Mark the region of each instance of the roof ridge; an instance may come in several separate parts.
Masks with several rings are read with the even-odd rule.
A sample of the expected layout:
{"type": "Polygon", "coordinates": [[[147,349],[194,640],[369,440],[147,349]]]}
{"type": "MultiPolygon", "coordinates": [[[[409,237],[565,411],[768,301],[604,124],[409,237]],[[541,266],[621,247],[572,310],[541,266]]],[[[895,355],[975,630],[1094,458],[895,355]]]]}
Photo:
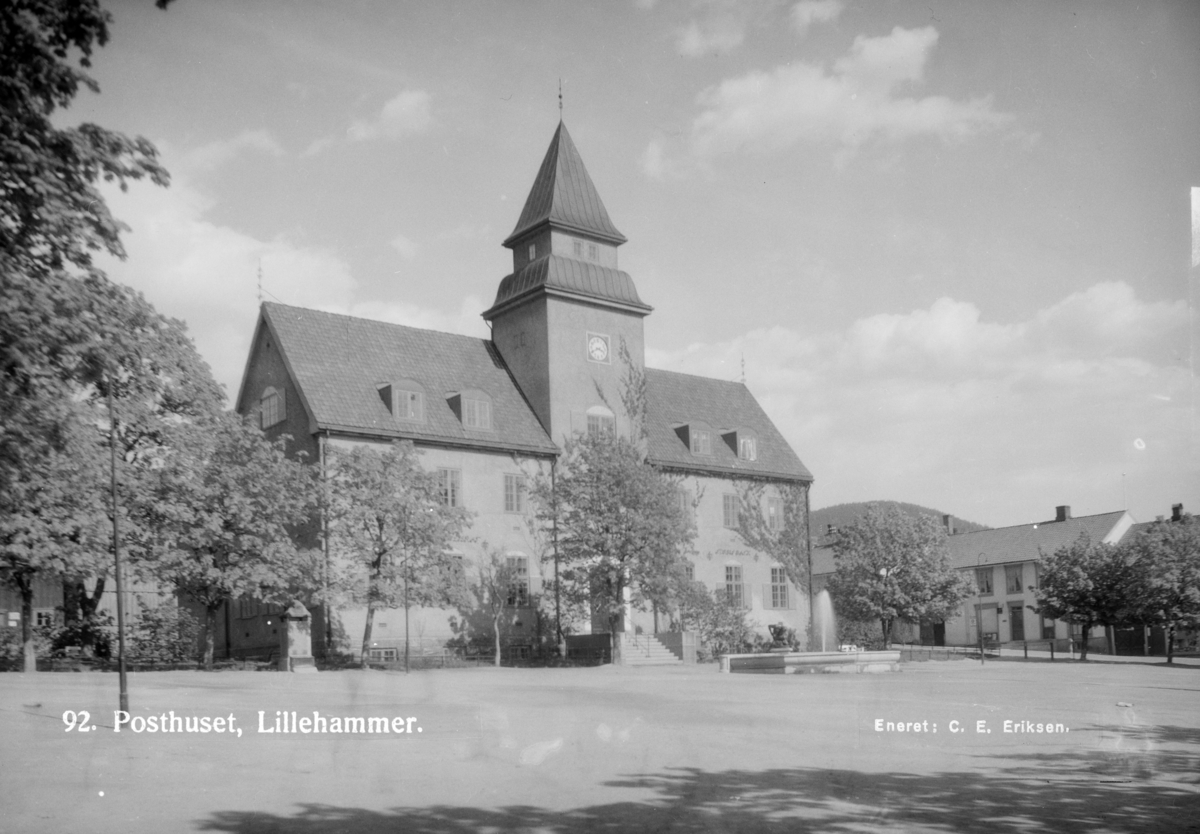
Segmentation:
{"type": "Polygon", "coordinates": [[[1000,527],[989,527],[984,529],[958,532],[953,534],[953,539],[981,533],[999,532],[1021,528],[1039,528],[1046,525],[1055,524],[1064,524],[1068,522],[1098,519],[1105,516],[1120,515],[1126,513],[1126,510],[1117,510],[1083,516],[1076,516],[1060,521],[1054,519],[1035,522],[1028,522],[1000,527]]]}
{"type": "Polygon", "coordinates": [[[420,327],[345,313],[341,313],[294,305],[285,304],[280,302],[262,302],[263,306],[279,307],[332,317],[347,319],[352,321],[408,330],[435,334],[446,337],[465,339],[487,343],[492,340],[484,337],[475,336],[430,328],[420,327]]]}
{"type": "Polygon", "coordinates": [[[723,379],[685,372],[659,368],[655,368],[647,366],[643,370],[650,372],[668,374],[696,379],[700,379],[709,382],[714,383],[740,386],[749,390],[745,383],[740,380],[723,380],[723,379]]]}

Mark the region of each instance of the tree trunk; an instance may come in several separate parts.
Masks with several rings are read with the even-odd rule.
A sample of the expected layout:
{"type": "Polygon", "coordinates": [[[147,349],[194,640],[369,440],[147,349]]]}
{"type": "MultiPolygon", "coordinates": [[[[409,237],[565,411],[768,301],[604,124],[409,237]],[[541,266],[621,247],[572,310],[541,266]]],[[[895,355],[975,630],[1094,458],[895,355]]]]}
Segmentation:
{"type": "Polygon", "coordinates": [[[207,671],[212,671],[214,662],[214,647],[216,620],[216,612],[220,606],[220,602],[205,604],[205,622],[204,645],[202,664],[207,671]]]}
{"type": "Polygon", "coordinates": [[[496,615],[493,620],[494,644],[494,667],[501,667],[501,646],[499,622],[502,615],[503,608],[501,612],[496,615]]]}
{"type": "Polygon", "coordinates": [[[1115,637],[1115,628],[1110,625],[1105,625],[1105,631],[1110,655],[1116,656],[1115,637]]]}
{"type": "Polygon", "coordinates": [[[1079,661],[1086,661],[1087,659],[1088,645],[1091,627],[1090,622],[1083,625],[1081,634],[1082,640],[1079,661]]]}
{"type": "Polygon", "coordinates": [[[105,589],[106,581],[105,575],[101,575],[97,579],[95,587],[91,595],[89,596],[83,583],[79,582],[79,612],[81,616],[85,620],[94,616],[97,610],[105,589]]]}
{"type": "Polygon", "coordinates": [[[1166,635],[1166,644],[1167,664],[1173,664],[1173,659],[1175,636],[1175,632],[1176,628],[1173,622],[1167,626],[1166,635]]]}
{"type": "Polygon", "coordinates": [[[21,596],[22,616],[23,672],[30,673],[37,671],[33,629],[33,579],[27,576],[23,576],[18,580],[21,596]]]}
{"type": "Polygon", "coordinates": [[[623,662],[623,633],[617,631],[617,626],[620,622],[622,616],[609,614],[611,661],[614,665],[621,665],[623,662]]]}
{"type": "Polygon", "coordinates": [[[363,640],[361,650],[361,669],[369,669],[369,650],[373,627],[374,608],[372,603],[369,599],[366,613],[363,640]]]}
{"type": "Polygon", "coordinates": [[[883,649],[886,650],[890,647],[891,639],[891,634],[894,620],[889,618],[881,618],[881,624],[883,635],[883,649]]]}

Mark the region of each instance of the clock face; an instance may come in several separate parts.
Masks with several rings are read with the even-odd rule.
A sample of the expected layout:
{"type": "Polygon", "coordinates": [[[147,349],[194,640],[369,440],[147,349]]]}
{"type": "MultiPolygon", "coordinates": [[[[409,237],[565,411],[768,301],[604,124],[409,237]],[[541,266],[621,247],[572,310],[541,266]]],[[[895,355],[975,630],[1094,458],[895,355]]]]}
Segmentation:
{"type": "Polygon", "coordinates": [[[600,362],[607,361],[608,357],[608,340],[601,336],[593,335],[588,339],[588,355],[592,360],[600,362]]]}

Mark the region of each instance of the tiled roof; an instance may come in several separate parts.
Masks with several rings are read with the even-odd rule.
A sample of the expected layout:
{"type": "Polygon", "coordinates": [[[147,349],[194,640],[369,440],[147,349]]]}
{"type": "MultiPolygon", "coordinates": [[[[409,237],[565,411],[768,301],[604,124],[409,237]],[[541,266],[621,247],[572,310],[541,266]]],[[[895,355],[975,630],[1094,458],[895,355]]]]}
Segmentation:
{"type": "Polygon", "coordinates": [[[545,223],[571,231],[575,231],[618,245],[627,240],[613,225],[564,123],[560,122],[544,158],[515,229],[504,243],[508,245],[529,231],[545,223]]]}
{"type": "Polygon", "coordinates": [[[486,340],[264,302],[263,315],[281,349],[289,369],[319,427],[338,431],[552,455],[557,451],[490,342],[486,340]],[[425,392],[425,422],[414,424],[395,419],[377,394],[377,386],[409,378],[421,384],[425,392]],[[479,389],[491,397],[493,431],[467,430],[451,409],[446,397],[466,389],[479,389]]]}
{"type": "Polygon", "coordinates": [[[649,312],[652,308],[642,302],[630,276],[623,271],[556,255],[546,255],[531,262],[519,271],[502,279],[492,309],[483,315],[490,320],[495,310],[506,302],[541,288],[545,288],[617,303],[649,312]]]}
{"type": "Polygon", "coordinates": [[[1068,519],[1064,521],[1051,521],[958,534],[947,538],[952,567],[961,568],[1012,562],[1037,560],[1043,552],[1048,555],[1073,542],[1085,532],[1093,542],[1118,541],[1125,535],[1133,520],[1124,510],[1101,514],[1068,519]]]}
{"type": "Polygon", "coordinates": [[[646,372],[650,462],[667,468],[723,475],[768,477],[811,482],[812,476],[756,401],[744,384],[648,368],[646,372]],[[694,455],[675,428],[684,424],[694,425],[701,421],[712,432],[711,455],[694,455]],[[722,438],[722,433],[731,430],[746,431],[756,438],[757,454],[755,461],[743,460],[722,438]]]}

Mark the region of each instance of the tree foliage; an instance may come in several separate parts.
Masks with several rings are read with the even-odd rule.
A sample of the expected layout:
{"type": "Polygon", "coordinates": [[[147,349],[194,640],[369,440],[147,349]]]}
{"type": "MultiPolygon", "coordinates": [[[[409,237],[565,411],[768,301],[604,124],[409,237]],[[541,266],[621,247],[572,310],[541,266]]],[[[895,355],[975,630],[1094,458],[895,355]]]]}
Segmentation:
{"type": "Polygon", "coordinates": [[[1037,563],[1038,586],[1035,590],[1038,607],[1044,616],[1080,625],[1082,629],[1081,660],[1086,660],[1090,631],[1094,626],[1117,625],[1129,620],[1132,616],[1130,589],[1136,573],[1126,549],[1119,546],[1094,542],[1084,532],[1073,542],[1048,555],[1043,553],[1037,563]]]}
{"type": "Polygon", "coordinates": [[[207,424],[182,424],[174,433],[176,440],[153,471],[158,486],[135,511],[143,514],[145,528],[154,530],[154,539],[135,564],[142,575],[170,585],[205,609],[203,663],[211,669],[216,615],[221,605],[243,597],[281,604],[313,592],[321,574],[318,554],[299,551],[292,537],[297,528],[312,520],[319,501],[314,468],[286,456],[284,438],[270,443],[257,427],[232,413],[224,413],[207,424]]]}
{"type": "Polygon", "coordinates": [[[666,590],[683,561],[683,552],[689,547],[695,532],[679,506],[677,489],[665,475],[644,463],[637,445],[626,438],[603,431],[592,435],[577,435],[566,442],[554,479],[540,478],[532,490],[543,526],[556,524],[559,544],[561,593],[575,604],[590,604],[593,611],[607,622],[612,633],[621,631],[627,590],[632,605],[644,610],[652,595],[666,590]]]}
{"type": "Polygon", "coordinates": [[[756,632],[748,620],[746,608],[730,600],[724,589],[710,591],[700,582],[680,583],[677,600],[681,628],[696,633],[699,646],[698,660],[713,660],[724,654],[750,651],[755,644],[756,632]]]}
{"type": "Polygon", "coordinates": [[[361,446],[346,450],[330,447],[326,457],[326,500],[330,548],[335,570],[334,586],[347,603],[367,606],[362,648],[362,665],[367,666],[375,610],[403,607],[407,613],[412,606],[442,606],[463,604],[467,584],[461,557],[449,551],[452,542],[461,541],[471,519],[468,511],[444,503],[438,476],[421,468],[418,452],[408,440],[383,449],[361,446]]]}
{"type": "Polygon", "coordinates": [[[1133,571],[1133,578],[1127,589],[1132,619],[1144,624],[1164,627],[1167,633],[1167,661],[1173,663],[1175,635],[1180,628],[1200,628],[1200,524],[1193,515],[1183,514],[1179,521],[1160,521],[1153,524],[1140,535],[1122,543],[1133,571]]]}
{"type": "Polygon", "coordinates": [[[934,518],[926,516],[912,517],[897,510],[872,505],[858,520],[839,529],[833,544],[835,569],[827,585],[839,616],[880,623],[885,646],[890,643],[893,624],[897,618],[915,622],[941,620],[951,615],[970,591],[968,581],[950,567],[943,528],[934,518]]]}

